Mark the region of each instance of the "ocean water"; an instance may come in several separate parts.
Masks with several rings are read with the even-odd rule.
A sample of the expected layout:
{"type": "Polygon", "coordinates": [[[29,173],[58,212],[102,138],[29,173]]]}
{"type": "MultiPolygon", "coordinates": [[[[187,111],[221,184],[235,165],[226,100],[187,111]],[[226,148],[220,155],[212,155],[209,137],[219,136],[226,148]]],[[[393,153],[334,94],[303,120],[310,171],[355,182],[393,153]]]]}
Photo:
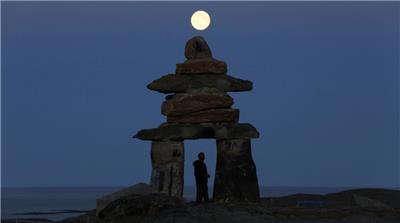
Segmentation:
{"type": "MultiPolygon", "coordinates": [[[[23,213],[36,212],[50,212],[68,210],[91,210],[96,208],[96,199],[103,196],[122,189],[122,187],[44,187],[42,188],[1,188],[1,218],[46,218],[52,220],[58,220],[79,215],[83,213],[47,214],[49,213],[30,215],[22,215],[23,213]]],[[[350,189],[352,188],[324,187],[260,187],[261,197],[273,197],[282,196],[299,193],[318,194],[326,194],[350,189]]],[[[195,196],[195,187],[185,187],[184,196],[185,200],[193,200],[195,196]]],[[[212,195],[212,188],[209,188],[209,194],[212,195]]]]}

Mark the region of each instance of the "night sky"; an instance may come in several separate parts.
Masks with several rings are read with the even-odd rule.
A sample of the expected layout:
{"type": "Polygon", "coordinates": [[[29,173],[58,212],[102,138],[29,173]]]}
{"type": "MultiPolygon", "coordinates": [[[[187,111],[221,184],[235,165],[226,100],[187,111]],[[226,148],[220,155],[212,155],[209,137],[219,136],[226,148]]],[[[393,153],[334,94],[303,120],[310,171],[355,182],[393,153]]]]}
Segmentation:
{"type": "MultiPolygon", "coordinates": [[[[2,144],[1,162],[2,186],[124,186],[149,181],[151,168],[150,159],[150,142],[130,138],[140,129],[156,127],[166,120],[159,110],[165,95],[147,89],[146,85],[161,76],[175,71],[175,64],[185,60],[183,53],[186,41],[196,35],[203,35],[208,42],[216,58],[228,62],[228,73],[236,77],[253,81],[254,91],[230,94],[235,98],[234,107],[241,110],[240,122],[251,123],[259,130],[261,137],[252,141],[252,149],[260,184],[264,186],[317,186],[400,187],[399,87],[400,3],[396,2],[199,2],[35,2],[2,2],[2,92],[2,144]],[[206,31],[195,31],[190,24],[190,14],[199,9],[207,10],[213,22],[206,31]]],[[[192,162],[200,150],[205,152],[209,171],[213,177],[216,157],[215,140],[189,140],[185,144],[185,185],[194,185],[192,162]]]]}

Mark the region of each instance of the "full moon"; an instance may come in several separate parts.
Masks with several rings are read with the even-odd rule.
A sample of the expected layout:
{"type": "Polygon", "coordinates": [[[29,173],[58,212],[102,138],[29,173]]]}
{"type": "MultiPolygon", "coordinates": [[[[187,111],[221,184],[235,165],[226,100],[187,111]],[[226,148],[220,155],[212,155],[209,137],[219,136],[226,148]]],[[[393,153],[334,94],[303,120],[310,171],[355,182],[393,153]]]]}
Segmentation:
{"type": "Polygon", "coordinates": [[[210,24],[211,19],[210,18],[209,14],[207,12],[200,10],[195,12],[194,12],[192,16],[191,17],[191,23],[193,27],[197,30],[205,30],[210,24]]]}

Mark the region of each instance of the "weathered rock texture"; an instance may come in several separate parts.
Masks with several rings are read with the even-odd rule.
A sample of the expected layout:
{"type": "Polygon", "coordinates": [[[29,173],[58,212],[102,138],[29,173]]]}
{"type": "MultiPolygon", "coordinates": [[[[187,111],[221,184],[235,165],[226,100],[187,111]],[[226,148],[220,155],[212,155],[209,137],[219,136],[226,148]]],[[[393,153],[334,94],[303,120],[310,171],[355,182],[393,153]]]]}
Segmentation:
{"type": "Polygon", "coordinates": [[[97,214],[112,202],[124,197],[134,195],[144,195],[152,193],[152,189],[150,185],[148,184],[143,183],[139,183],[132,186],[123,189],[108,195],[104,196],[100,198],[96,199],[96,212],[97,214]]]}
{"type": "MultiPolygon", "coordinates": [[[[192,203],[185,203],[179,199],[159,194],[154,194],[142,196],[132,196],[121,199],[111,204],[101,213],[100,222],[109,223],[129,223],[133,222],[138,223],[165,223],[169,222],[180,223],[274,223],[295,223],[299,222],[326,223],[391,223],[400,222],[400,191],[396,190],[363,189],[359,190],[353,190],[332,194],[323,195],[299,194],[283,197],[263,198],[258,202],[247,202],[209,203],[201,205],[196,205],[192,203]],[[356,196],[362,196],[385,204],[384,207],[363,207],[358,205],[353,198],[356,196]],[[305,201],[311,201],[323,203],[321,207],[304,207],[297,205],[305,201]]],[[[86,219],[82,223],[87,223],[86,219]]]]}
{"type": "Polygon", "coordinates": [[[201,123],[197,124],[181,123],[164,123],[157,128],[140,130],[134,137],[143,140],[157,141],[166,140],[172,140],[181,141],[187,139],[216,138],[214,139],[245,139],[258,138],[259,134],[256,128],[254,128],[251,124],[245,123],[201,123]]]}
{"type": "Polygon", "coordinates": [[[167,194],[170,196],[181,197],[183,192],[184,161],[184,146],[183,142],[179,141],[153,141],[151,147],[151,160],[152,164],[151,185],[153,192],[158,192],[167,194]]]}
{"type": "Polygon", "coordinates": [[[256,174],[256,168],[252,157],[250,140],[246,139],[232,139],[228,140],[217,140],[217,161],[214,186],[214,192],[213,197],[216,202],[228,202],[234,200],[258,201],[260,197],[257,175],[256,174]]]}
{"type": "Polygon", "coordinates": [[[233,99],[228,95],[224,93],[210,92],[202,92],[198,93],[185,93],[177,94],[164,101],[162,105],[162,114],[168,116],[176,116],[189,114],[191,113],[209,109],[224,108],[229,108],[233,103],[233,99]]]}
{"type": "Polygon", "coordinates": [[[259,133],[252,125],[239,123],[239,109],[232,108],[233,100],[226,92],[250,91],[253,85],[251,81],[244,80],[227,75],[227,63],[213,58],[211,50],[204,38],[198,36],[189,40],[185,47],[186,62],[176,64],[176,73],[163,76],[147,85],[148,89],[168,94],[161,106],[161,113],[166,116],[166,122],[157,128],[140,130],[134,137],[139,139],[152,141],[152,171],[151,184],[154,192],[166,193],[170,196],[181,197],[183,188],[183,140],[188,139],[212,138],[217,139],[217,167],[215,177],[214,200],[225,202],[236,200],[259,201],[259,192],[255,166],[251,155],[250,138],[259,138],[259,133]]]}
{"type": "MultiPolygon", "coordinates": [[[[288,196],[261,198],[259,202],[249,202],[209,203],[198,205],[192,202],[186,203],[180,199],[163,194],[150,194],[141,196],[137,195],[125,196],[111,203],[97,215],[94,210],[82,215],[55,222],[64,223],[189,223],[285,223],[304,223],[308,222],[317,223],[389,223],[400,222],[400,190],[368,189],[358,189],[323,195],[309,194],[297,194],[288,196]],[[358,195],[383,205],[364,206],[355,200],[358,195]],[[323,204],[317,207],[300,206],[305,201],[311,201],[323,204]]],[[[2,219],[1,223],[14,223],[18,222],[29,223],[50,223],[54,221],[44,219],[2,219]]]]}
{"type": "Polygon", "coordinates": [[[247,80],[238,79],[228,75],[215,75],[211,74],[195,75],[186,75],[168,74],[154,81],[147,86],[148,89],[157,91],[163,93],[177,93],[188,92],[191,90],[205,88],[215,88],[221,91],[228,92],[233,92],[248,91],[252,90],[252,82],[247,80]]]}
{"type": "Polygon", "coordinates": [[[237,109],[211,109],[209,110],[205,110],[188,114],[187,115],[175,116],[169,116],[167,117],[167,121],[171,123],[204,123],[215,122],[219,123],[224,122],[234,122],[232,123],[238,122],[239,118],[239,110],[237,109]]]}
{"type": "Polygon", "coordinates": [[[176,64],[176,74],[226,74],[227,70],[227,65],[225,62],[213,59],[201,59],[197,60],[190,60],[183,62],[185,63],[180,63],[176,64]]]}
{"type": "Polygon", "coordinates": [[[186,43],[185,50],[185,57],[189,60],[212,58],[212,53],[206,41],[205,41],[203,37],[199,36],[196,36],[192,38],[186,43]]]}

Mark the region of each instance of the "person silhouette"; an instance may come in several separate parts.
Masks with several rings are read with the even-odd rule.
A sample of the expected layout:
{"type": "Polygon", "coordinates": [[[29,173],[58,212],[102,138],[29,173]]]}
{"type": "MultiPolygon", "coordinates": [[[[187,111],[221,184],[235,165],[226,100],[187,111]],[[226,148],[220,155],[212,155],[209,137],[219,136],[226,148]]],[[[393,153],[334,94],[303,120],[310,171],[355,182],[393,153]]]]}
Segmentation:
{"type": "Polygon", "coordinates": [[[208,192],[208,188],[207,183],[208,183],[208,179],[210,176],[207,171],[207,168],[205,162],[204,163],[205,158],[205,154],[201,151],[198,155],[198,160],[193,161],[195,179],[196,181],[196,201],[197,203],[201,203],[204,198],[204,202],[209,202],[208,192]]]}

